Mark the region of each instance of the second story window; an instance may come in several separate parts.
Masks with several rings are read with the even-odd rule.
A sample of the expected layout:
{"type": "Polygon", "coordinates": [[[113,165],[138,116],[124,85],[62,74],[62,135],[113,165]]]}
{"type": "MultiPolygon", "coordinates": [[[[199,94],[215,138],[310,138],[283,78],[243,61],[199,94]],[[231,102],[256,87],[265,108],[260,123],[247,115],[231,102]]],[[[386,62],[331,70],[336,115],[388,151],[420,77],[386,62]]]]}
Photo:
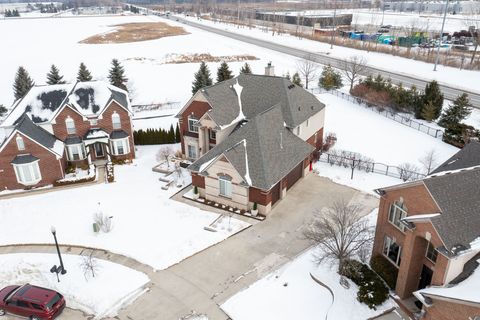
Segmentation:
{"type": "Polygon", "coordinates": [[[75,124],[73,119],[69,117],[65,120],[65,121],[67,132],[67,134],[72,135],[70,134],[75,134],[76,132],[75,124]]]}
{"type": "Polygon", "coordinates": [[[396,201],[392,204],[391,204],[388,218],[389,222],[396,226],[398,228],[402,231],[406,230],[405,229],[405,225],[401,222],[401,219],[406,217],[407,215],[407,209],[403,202],[404,201],[396,201]]]}
{"type": "Polygon", "coordinates": [[[16,139],[17,147],[19,151],[21,151],[25,150],[25,146],[23,138],[21,136],[17,136],[16,139]]]}
{"type": "Polygon", "coordinates": [[[112,126],[114,130],[119,129],[121,128],[121,124],[120,117],[118,113],[113,113],[112,116],[112,126]]]}
{"type": "Polygon", "coordinates": [[[195,124],[197,123],[197,119],[193,118],[190,118],[189,116],[188,121],[188,128],[190,132],[198,133],[198,128],[195,124]]]}
{"type": "Polygon", "coordinates": [[[437,259],[437,252],[435,248],[434,247],[431,242],[429,242],[427,247],[426,256],[429,260],[435,263],[437,259]]]}
{"type": "Polygon", "coordinates": [[[216,131],[212,130],[210,130],[210,139],[215,140],[216,140],[216,131]]]}

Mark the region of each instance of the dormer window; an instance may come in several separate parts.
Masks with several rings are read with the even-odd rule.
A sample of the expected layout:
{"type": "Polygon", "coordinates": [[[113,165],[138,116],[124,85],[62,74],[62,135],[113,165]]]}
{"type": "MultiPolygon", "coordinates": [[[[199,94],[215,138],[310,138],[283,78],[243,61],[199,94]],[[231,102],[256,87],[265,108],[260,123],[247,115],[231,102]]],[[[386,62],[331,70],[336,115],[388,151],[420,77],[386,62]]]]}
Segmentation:
{"type": "Polygon", "coordinates": [[[22,137],[18,135],[16,138],[16,142],[18,150],[21,151],[25,150],[25,146],[24,141],[22,137]]]}
{"type": "Polygon", "coordinates": [[[76,130],[74,120],[72,118],[68,117],[65,121],[66,124],[67,134],[71,135],[76,133],[76,130]]]}
{"type": "Polygon", "coordinates": [[[212,140],[216,140],[216,131],[214,130],[210,130],[210,139],[212,140]]]}
{"type": "Polygon", "coordinates": [[[112,114],[112,126],[114,130],[121,129],[121,126],[120,115],[116,112],[112,114]]]}
{"type": "Polygon", "coordinates": [[[188,128],[190,132],[198,133],[198,128],[195,124],[197,123],[197,119],[193,118],[194,117],[189,117],[188,120],[188,128]]]}

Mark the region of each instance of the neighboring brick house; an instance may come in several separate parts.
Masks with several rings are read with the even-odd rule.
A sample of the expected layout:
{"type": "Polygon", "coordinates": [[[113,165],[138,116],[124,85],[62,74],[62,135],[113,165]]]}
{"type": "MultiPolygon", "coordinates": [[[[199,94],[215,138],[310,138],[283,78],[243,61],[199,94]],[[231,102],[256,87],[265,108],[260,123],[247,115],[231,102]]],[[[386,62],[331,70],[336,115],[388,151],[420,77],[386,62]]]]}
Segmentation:
{"type": "Polygon", "coordinates": [[[127,92],[100,81],[44,86],[34,86],[25,97],[15,103],[10,113],[0,127],[0,190],[42,186],[49,185],[64,177],[67,162],[77,166],[89,164],[94,161],[129,160],[134,157],[133,133],[131,119],[132,114],[127,92]]]}
{"type": "Polygon", "coordinates": [[[242,74],[237,77],[200,90],[196,93],[178,114],[181,136],[182,151],[188,159],[195,161],[189,166],[192,176],[192,184],[197,187],[201,196],[214,201],[248,211],[256,202],[260,213],[267,214],[278,200],[283,198],[290,187],[309,171],[312,153],[320,149],[322,144],[325,106],[314,96],[302,88],[282,77],[242,74]]]}
{"type": "MultiPolygon", "coordinates": [[[[476,316],[480,316],[480,294],[471,292],[471,302],[468,293],[463,297],[465,301],[461,303],[453,298],[440,298],[441,293],[448,291],[447,287],[458,285],[473,272],[471,265],[477,266],[476,260],[480,259],[480,177],[480,142],[471,142],[434,171],[423,180],[375,190],[381,197],[372,257],[379,255],[389,261],[391,267],[398,270],[395,291],[400,299],[406,299],[415,294],[424,303],[423,316],[427,319],[472,319],[476,316]],[[464,312],[442,314],[440,310],[455,310],[455,308],[464,310],[464,312]],[[459,306],[453,307],[448,305],[462,303],[470,308],[459,306]],[[437,296],[433,287],[442,287],[437,296]]],[[[477,282],[480,293],[480,275],[477,282]]]]}

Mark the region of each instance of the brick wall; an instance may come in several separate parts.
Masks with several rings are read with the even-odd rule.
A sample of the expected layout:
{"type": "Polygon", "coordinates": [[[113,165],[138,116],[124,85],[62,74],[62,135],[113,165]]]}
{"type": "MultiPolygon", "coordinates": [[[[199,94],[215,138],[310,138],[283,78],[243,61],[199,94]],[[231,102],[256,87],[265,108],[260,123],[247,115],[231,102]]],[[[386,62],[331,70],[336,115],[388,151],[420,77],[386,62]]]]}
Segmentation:
{"type": "MultiPolygon", "coordinates": [[[[83,138],[88,131],[93,128],[101,128],[109,134],[113,131],[112,115],[115,111],[120,117],[121,125],[121,129],[129,134],[130,152],[130,156],[112,156],[112,158],[117,159],[134,158],[135,153],[132,129],[130,115],[123,107],[119,106],[116,102],[112,101],[102,115],[102,118],[97,120],[97,125],[90,125],[90,121],[86,120],[84,121],[82,116],[67,105],[55,118],[55,124],[52,124],[54,135],[61,140],[64,141],[68,135],[66,127],[65,120],[69,117],[74,120],[76,132],[75,135],[83,138]]],[[[94,158],[94,153],[92,153],[92,158],[94,158]]]]}
{"type": "Polygon", "coordinates": [[[436,247],[442,246],[442,242],[440,238],[433,227],[430,222],[416,223],[416,227],[413,231],[407,229],[403,232],[388,221],[388,216],[390,207],[393,202],[399,200],[401,196],[408,211],[407,215],[410,216],[421,214],[436,213],[440,211],[431,197],[428,191],[422,183],[399,187],[394,190],[387,190],[386,194],[382,196],[380,202],[373,251],[373,255],[382,254],[383,244],[386,235],[395,239],[396,243],[402,247],[401,262],[395,291],[402,299],[408,297],[417,289],[422,268],[424,264],[434,271],[432,280],[432,284],[442,284],[447,265],[446,258],[438,253],[437,263],[433,264],[425,257],[427,241],[425,240],[427,232],[430,233],[432,244],[436,247]]]}
{"type": "Polygon", "coordinates": [[[188,129],[188,120],[189,116],[192,116],[199,120],[207,111],[211,109],[210,105],[206,102],[198,101],[193,100],[190,104],[184,111],[181,116],[179,120],[179,125],[181,136],[181,142],[182,154],[186,154],[185,146],[184,141],[184,134],[189,136],[198,138],[198,134],[189,132],[188,129]]]}
{"type": "Polygon", "coordinates": [[[423,320],[471,320],[475,318],[475,316],[480,316],[480,305],[476,306],[472,305],[461,304],[437,299],[433,299],[433,305],[427,308],[424,307],[427,312],[423,320]]]}
{"type": "Polygon", "coordinates": [[[20,133],[18,134],[22,136],[25,146],[25,150],[21,151],[18,151],[16,140],[16,135],[12,138],[0,153],[0,190],[10,189],[9,190],[26,188],[27,187],[17,182],[15,172],[11,162],[17,155],[24,154],[30,154],[40,159],[38,162],[42,180],[33,187],[38,187],[52,184],[57,180],[63,178],[63,176],[65,165],[65,159],[58,160],[55,155],[29,138],[20,133]]]}
{"type": "Polygon", "coordinates": [[[197,186],[199,188],[205,188],[205,177],[199,175],[194,173],[191,174],[192,178],[192,184],[193,186],[197,186]]]}
{"type": "Polygon", "coordinates": [[[316,150],[320,150],[322,146],[323,142],[323,128],[321,128],[321,129],[317,131],[317,140],[315,143],[315,134],[308,138],[306,142],[310,144],[315,147],[316,150]]]}

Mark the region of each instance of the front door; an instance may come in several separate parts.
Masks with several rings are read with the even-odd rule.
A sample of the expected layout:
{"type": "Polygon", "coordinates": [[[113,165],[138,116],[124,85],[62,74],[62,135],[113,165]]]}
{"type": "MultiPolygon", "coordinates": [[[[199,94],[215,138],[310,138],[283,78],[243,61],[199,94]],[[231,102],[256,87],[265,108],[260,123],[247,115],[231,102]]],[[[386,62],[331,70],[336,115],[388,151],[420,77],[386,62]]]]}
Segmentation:
{"type": "Polygon", "coordinates": [[[94,144],[95,152],[95,154],[96,158],[100,158],[104,157],[104,149],[103,144],[97,142],[97,143],[94,144]]]}
{"type": "Polygon", "coordinates": [[[418,290],[423,289],[430,285],[432,279],[433,271],[425,265],[423,265],[420,279],[419,283],[418,290]]]}

